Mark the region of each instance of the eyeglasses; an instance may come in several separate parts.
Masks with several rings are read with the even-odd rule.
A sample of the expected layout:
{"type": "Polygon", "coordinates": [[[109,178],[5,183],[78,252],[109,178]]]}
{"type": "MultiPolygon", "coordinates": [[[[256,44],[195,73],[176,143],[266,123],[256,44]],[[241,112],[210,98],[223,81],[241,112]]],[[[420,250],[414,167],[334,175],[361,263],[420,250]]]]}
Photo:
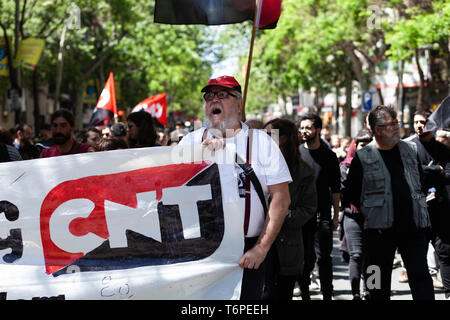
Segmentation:
{"type": "Polygon", "coordinates": [[[397,120],[383,124],[378,125],[376,126],[383,127],[391,127],[389,126],[395,127],[399,125],[399,122],[397,120]]]}
{"type": "Polygon", "coordinates": [[[298,132],[307,131],[312,131],[313,129],[313,127],[311,126],[306,126],[304,127],[300,127],[298,128],[298,132]]]}
{"type": "Polygon", "coordinates": [[[217,92],[209,92],[205,93],[203,97],[205,101],[207,101],[208,102],[213,100],[216,95],[218,99],[222,100],[226,99],[229,95],[233,97],[237,98],[237,95],[235,95],[227,91],[219,91],[217,92]]]}

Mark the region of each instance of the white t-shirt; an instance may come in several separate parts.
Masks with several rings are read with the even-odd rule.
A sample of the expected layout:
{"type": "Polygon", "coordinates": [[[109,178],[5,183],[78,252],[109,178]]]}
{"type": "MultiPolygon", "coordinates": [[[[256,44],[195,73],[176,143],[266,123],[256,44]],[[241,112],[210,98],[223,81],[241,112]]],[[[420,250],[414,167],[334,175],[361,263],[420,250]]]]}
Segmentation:
{"type": "MultiPolygon", "coordinates": [[[[266,132],[261,130],[253,130],[252,146],[251,165],[259,180],[267,201],[269,194],[268,186],[286,182],[290,183],[292,180],[289,169],[281,152],[278,146],[266,132]]],[[[261,231],[265,220],[263,207],[253,184],[251,184],[251,197],[249,228],[248,227],[247,237],[258,237],[261,231]]],[[[241,122],[242,128],[237,135],[231,138],[225,138],[226,145],[235,144],[238,155],[244,160],[247,161],[247,139],[249,127],[245,124],[241,122]]],[[[190,133],[180,141],[179,145],[197,144],[201,144],[205,128],[202,128],[190,133]]],[[[242,200],[243,216],[245,213],[245,176],[242,169],[236,164],[236,168],[239,194],[242,200]]],[[[210,130],[208,130],[205,140],[212,138],[210,130]]]]}

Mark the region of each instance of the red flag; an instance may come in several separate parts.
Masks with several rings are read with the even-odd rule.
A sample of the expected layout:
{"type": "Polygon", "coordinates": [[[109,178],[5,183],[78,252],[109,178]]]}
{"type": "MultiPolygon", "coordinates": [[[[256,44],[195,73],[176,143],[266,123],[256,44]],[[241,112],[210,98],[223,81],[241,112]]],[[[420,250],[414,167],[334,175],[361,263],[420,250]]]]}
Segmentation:
{"type": "Polygon", "coordinates": [[[117,113],[117,108],[116,104],[115,91],[114,83],[113,72],[110,72],[108,79],[98,101],[95,109],[94,110],[89,123],[89,126],[94,126],[109,123],[117,113]]]}
{"type": "Polygon", "coordinates": [[[167,126],[167,112],[166,93],[162,93],[155,96],[150,97],[144,100],[134,107],[131,112],[135,112],[143,110],[149,113],[161,123],[165,126],[167,126]]]}
{"type": "MultiPolygon", "coordinates": [[[[253,20],[255,15],[256,0],[223,0],[219,1],[203,0],[156,0],[154,16],[154,21],[158,23],[173,24],[195,24],[214,25],[238,23],[248,20],[253,20]]],[[[258,0],[262,7],[258,28],[261,29],[274,29],[281,13],[281,0],[258,0]]]]}

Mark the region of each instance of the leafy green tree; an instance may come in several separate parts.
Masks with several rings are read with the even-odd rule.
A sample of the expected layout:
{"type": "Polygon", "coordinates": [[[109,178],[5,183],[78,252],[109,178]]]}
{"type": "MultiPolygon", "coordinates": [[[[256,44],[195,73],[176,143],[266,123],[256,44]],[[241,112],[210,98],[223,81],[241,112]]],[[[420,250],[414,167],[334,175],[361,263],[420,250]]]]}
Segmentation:
{"type": "Polygon", "coordinates": [[[390,59],[397,61],[414,60],[418,65],[420,80],[420,84],[417,105],[418,110],[424,108],[424,75],[419,62],[419,50],[437,44],[446,64],[443,71],[445,72],[444,78],[448,85],[448,80],[450,61],[449,47],[450,31],[450,2],[443,0],[439,1],[412,1],[406,5],[398,4],[396,8],[399,12],[399,20],[392,24],[388,23],[383,24],[386,34],[386,41],[390,47],[387,53],[390,59]]]}
{"type": "MultiPolygon", "coordinates": [[[[62,94],[58,100],[64,107],[73,107],[80,127],[83,110],[83,96],[89,79],[96,78],[102,87],[109,72],[114,72],[115,79],[121,86],[121,99],[118,103],[119,107],[128,111],[146,97],[165,91],[167,93],[169,110],[181,110],[190,115],[196,115],[201,112],[202,104],[200,88],[208,79],[212,71],[211,66],[223,56],[222,46],[214,46],[211,30],[204,26],[173,26],[153,23],[154,1],[124,1],[80,0],[72,2],[80,9],[80,28],[70,29],[65,28],[68,16],[68,8],[72,3],[59,0],[45,1],[19,1],[7,0],[0,3],[0,20],[15,43],[28,37],[36,37],[45,39],[46,45],[37,69],[33,72],[25,69],[16,69],[22,85],[30,89],[38,85],[50,85],[50,92],[58,91],[60,85],[62,94]],[[64,43],[60,40],[64,33],[64,43]],[[58,61],[63,56],[63,63],[58,61]]],[[[4,85],[0,90],[6,90],[11,86],[6,78],[2,78],[4,85]]],[[[36,112],[35,119],[40,116],[36,112]]]]}
{"type": "MultiPolygon", "coordinates": [[[[262,82],[269,86],[268,92],[283,97],[297,91],[299,87],[306,89],[314,87],[320,92],[325,92],[356,79],[360,82],[363,91],[367,91],[372,83],[376,61],[384,55],[384,49],[383,34],[377,30],[372,30],[367,27],[367,20],[371,13],[368,9],[368,1],[343,0],[334,1],[286,0],[283,4],[282,15],[276,29],[265,31],[257,40],[255,62],[255,68],[260,75],[260,82],[255,87],[263,88],[262,82]],[[381,46],[374,45],[381,40],[381,46]],[[368,68],[363,67],[368,64],[368,68]]],[[[255,108],[251,97],[249,109],[255,108]]],[[[350,113],[350,102],[346,112],[350,113]]]]}

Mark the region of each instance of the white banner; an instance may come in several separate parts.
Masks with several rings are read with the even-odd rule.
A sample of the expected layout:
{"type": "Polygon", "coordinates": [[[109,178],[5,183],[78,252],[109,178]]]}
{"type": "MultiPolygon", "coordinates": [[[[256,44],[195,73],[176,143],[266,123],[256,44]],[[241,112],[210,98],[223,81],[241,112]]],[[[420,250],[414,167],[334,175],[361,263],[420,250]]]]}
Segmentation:
{"type": "Polygon", "coordinates": [[[224,154],[233,154],[233,150],[216,154],[217,159],[202,153],[201,145],[120,150],[73,155],[0,164],[0,180],[2,184],[0,191],[0,299],[37,299],[41,298],[72,299],[239,299],[242,271],[238,264],[243,252],[243,218],[234,165],[223,164],[224,154]]]}

